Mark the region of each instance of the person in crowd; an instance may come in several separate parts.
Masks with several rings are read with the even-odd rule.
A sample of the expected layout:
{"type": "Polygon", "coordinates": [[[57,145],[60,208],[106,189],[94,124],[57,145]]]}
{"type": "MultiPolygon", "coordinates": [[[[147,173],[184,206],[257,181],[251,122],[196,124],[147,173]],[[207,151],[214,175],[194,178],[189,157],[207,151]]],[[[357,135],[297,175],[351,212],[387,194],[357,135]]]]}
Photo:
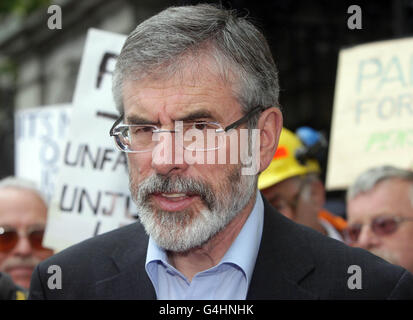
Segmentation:
{"type": "Polygon", "coordinates": [[[8,177],[0,180],[0,271],[10,275],[14,283],[24,288],[28,289],[30,285],[31,275],[36,265],[53,254],[52,250],[43,247],[42,242],[44,232],[47,218],[47,205],[43,196],[34,183],[25,179],[14,177],[8,177]]]}
{"type": "Polygon", "coordinates": [[[139,222],[97,236],[65,249],[38,265],[33,275],[29,295],[30,299],[296,299],[413,298],[413,276],[401,267],[390,264],[363,250],[354,248],[324,236],[310,228],[295,223],[276,211],[261,195],[257,188],[258,174],[269,165],[276,150],[282,126],[282,114],[278,105],[279,86],[277,72],[268,44],[260,31],[246,18],[214,5],[200,4],[193,6],[170,7],[139,24],[126,40],[117,61],[113,77],[114,96],[120,115],[109,131],[118,147],[127,154],[131,195],[138,208],[139,222]],[[59,266],[61,279],[59,289],[47,285],[52,276],[48,272],[49,266],[59,266]],[[354,284],[348,269],[356,264],[363,270],[362,285],[354,284]]]}
{"type": "Polygon", "coordinates": [[[346,231],[346,242],[353,246],[360,247],[394,264],[399,265],[413,273],[413,171],[386,165],[368,169],[359,175],[353,184],[348,188],[347,197],[347,203],[348,227],[346,231]]]}
{"type": "MultiPolygon", "coordinates": [[[[311,145],[304,144],[298,136],[291,131],[284,127],[282,130],[278,147],[270,164],[267,169],[260,174],[258,182],[258,187],[266,198],[279,212],[296,222],[312,228],[323,234],[343,242],[343,237],[342,233],[346,226],[346,222],[343,218],[333,214],[323,208],[326,200],[324,185],[320,178],[320,165],[312,151],[323,142],[318,140],[320,137],[312,139],[311,145]]],[[[316,132],[305,127],[305,130],[315,136],[316,132]]]]}

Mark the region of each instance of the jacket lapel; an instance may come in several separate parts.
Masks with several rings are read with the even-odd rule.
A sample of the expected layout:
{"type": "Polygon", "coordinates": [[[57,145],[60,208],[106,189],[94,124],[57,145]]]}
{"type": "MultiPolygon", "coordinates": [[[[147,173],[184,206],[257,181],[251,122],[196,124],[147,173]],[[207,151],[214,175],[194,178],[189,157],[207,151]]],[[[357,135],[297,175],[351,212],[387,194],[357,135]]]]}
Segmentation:
{"type": "Polygon", "coordinates": [[[264,225],[261,243],[248,294],[246,299],[316,299],[317,297],[310,292],[300,287],[299,283],[308,276],[315,266],[312,256],[303,234],[297,226],[297,225],[277,212],[263,197],[264,205],[264,225]]]}
{"type": "Polygon", "coordinates": [[[98,299],[115,299],[128,300],[137,299],[141,300],[156,299],[156,294],[152,284],[146,272],[145,268],[146,254],[148,243],[148,238],[141,224],[137,222],[129,227],[120,237],[116,239],[117,245],[116,249],[110,258],[115,265],[117,270],[114,274],[102,280],[96,282],[95,288],[95,292],[98,299]]]}

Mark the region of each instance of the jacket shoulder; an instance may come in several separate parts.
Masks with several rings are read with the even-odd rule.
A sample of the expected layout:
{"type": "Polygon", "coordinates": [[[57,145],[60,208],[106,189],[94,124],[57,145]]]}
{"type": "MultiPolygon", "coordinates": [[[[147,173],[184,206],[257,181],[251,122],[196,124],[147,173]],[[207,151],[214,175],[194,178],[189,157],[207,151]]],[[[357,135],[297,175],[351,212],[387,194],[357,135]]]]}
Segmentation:
{"type": "Polygon", "coordinates": [[[313,256],[315,266],[316,266],[312,280],[307,283],[303,281],[302,286],[315,286],[314,281],[319,281],[319,283],[324,283],[324,286],[318,286],[321,298],[350,299],[413,299],[413,275],[403,268],[389,263],[364,249],[351,247],[341,242],[322,235],[317,232],[307,228],[299,226],[303,234],[307,239],[308,246],[313,256]]]}
{"type": "Polygon", "coordinates": [[[265,213],[263,235],[252,282],[254,291],[250,296],[266,298],[261,292],[268,296],[295,299],[299,297],[327,299],[413,299],[413,275],[399,266],[393,265],[363,249],[351,247],[337,240],[328,237],[308,227],[295,223],[278,212],[264,199],[265,213]],[[284,288],[282,293],[274,292],[273,288],[275,283],[284,288]],[[298,287],[301,294],[297,293],[298,287]]]}
{"type": "Polygon", "coordinates": [[[93,287],[100,281],[114,276],[122,271],[122,266],[129,263],[134,264],[144,261],[148,239],[139,221],[131,224],[88,239],[67,248],[40,263],[33,272],[30,289],[29,299],[59,298],[72,299],[70,298],[80,299],[94,296],[93,287]],[[50,280],[57,270],[60,273],[62,290],[47,290],[50,280]]]}
{"type": "Polygon", "coordinates": [[[130,242],[136,242],[145,241],[145,233],[139,222],[136,222],[131,224],[90,238],[69,247],[55,254],[41,263],[41,265],[60,264],[64,265],[67,263],[72,264],[74,259],[77,265],[90,265],[92,261],[104,259],[111,255],[122,247],[130,245],[130,242]]]}

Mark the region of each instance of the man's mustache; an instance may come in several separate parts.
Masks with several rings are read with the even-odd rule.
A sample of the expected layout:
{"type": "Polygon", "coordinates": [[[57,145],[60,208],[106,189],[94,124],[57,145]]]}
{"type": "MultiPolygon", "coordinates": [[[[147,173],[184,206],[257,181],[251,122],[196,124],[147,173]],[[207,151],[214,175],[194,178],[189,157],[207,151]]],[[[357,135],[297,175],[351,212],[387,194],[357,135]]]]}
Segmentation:
{"type": "Polygon", "coordinates": [[[38,263],[39,264],[42,260],[33,256],[27,257],[23,257],[13,256],[5,260],[1,267],[1,269],[6,271],[10,269],[12,269],[16,267],[26,267],[34,269],[38,263]]]}
{"type": "Polygon", "coordinates": [[[167,176],[158,174],[154,174],[142,182],[138,187],[138,201],[143,204],[147,202],[152,194],[163,193],[185,193],[189,195],[198,195],[201,199],[208,207],[208,209],[212,210],[215,202],[215,198],[212,186],[208,183],[197,179],[178,176],[167,176]]]}

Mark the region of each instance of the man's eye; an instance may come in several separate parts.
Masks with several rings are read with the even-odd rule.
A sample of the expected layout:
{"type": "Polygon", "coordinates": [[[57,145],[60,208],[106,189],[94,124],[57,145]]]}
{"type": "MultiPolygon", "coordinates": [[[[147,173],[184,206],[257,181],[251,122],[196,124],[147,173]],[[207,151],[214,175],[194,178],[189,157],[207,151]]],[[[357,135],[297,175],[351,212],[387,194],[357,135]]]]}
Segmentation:
{"type": "Polygon", "coordinates": [[[153,128],[151,127],[139,127],[136,129],[136,133],[151,133],[153,130],[153,128]]]}
{"type": "Polygon", "coordinates": [[[204,130],[209,128],[208,124],[203,122],[196,122],[193,124],[193,128],[199,130],[204,130]]]}

